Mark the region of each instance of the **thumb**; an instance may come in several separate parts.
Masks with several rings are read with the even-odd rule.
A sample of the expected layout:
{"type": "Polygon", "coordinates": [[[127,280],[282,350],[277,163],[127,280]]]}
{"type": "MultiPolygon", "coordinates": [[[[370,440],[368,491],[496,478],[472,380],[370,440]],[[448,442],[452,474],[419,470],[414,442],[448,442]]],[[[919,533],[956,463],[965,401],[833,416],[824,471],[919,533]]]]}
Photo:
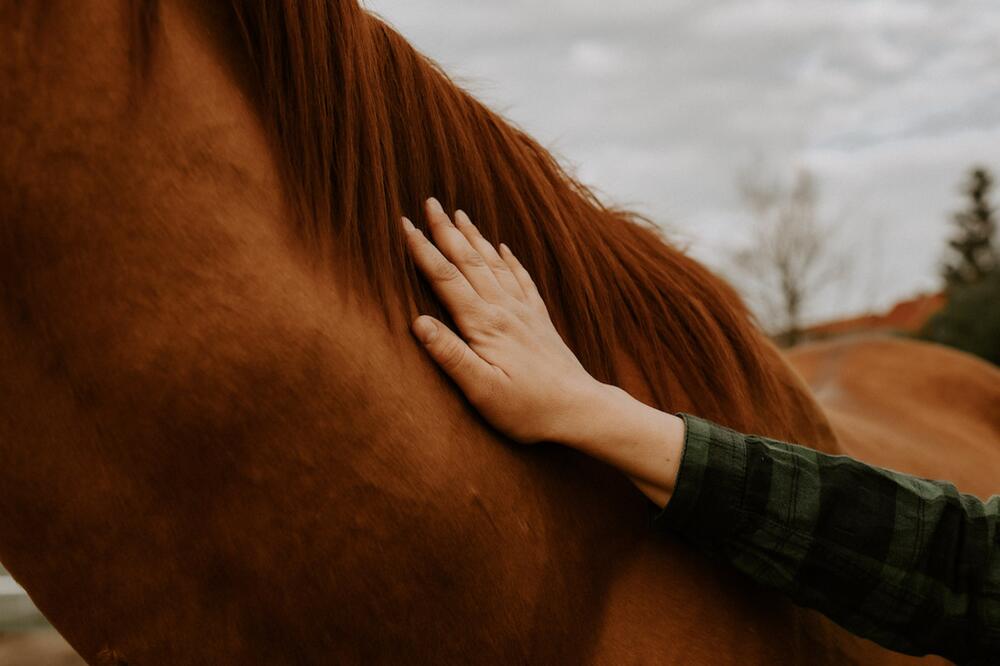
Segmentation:
{"type": "Polygon", "coordinates": [[[421,342],[431,357],[456,383],[466,395],[479,383],[488,379],[493,368],[472,350],[467,343],[441,322],[430,316],[424,315],[417,318],[412,325],[412,331],[421,342]]]}

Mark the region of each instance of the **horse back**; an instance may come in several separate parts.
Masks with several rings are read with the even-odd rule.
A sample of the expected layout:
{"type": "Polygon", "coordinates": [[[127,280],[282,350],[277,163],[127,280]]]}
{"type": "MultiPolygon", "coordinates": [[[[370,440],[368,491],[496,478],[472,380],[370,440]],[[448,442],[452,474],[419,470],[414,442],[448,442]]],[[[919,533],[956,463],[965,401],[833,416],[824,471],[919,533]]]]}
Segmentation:
{"type": "Polygon", "coordinates": [[[835,430],[841,452],[869,463],[926,478],[949,480],[961,490],[985,498],[1000,491],[995,471],[1000,469],[1000,369],[969,355],[937,345],[897,338],[867,337],[805,346],[788,354],[789,359],[809,383],[835,430]]]}

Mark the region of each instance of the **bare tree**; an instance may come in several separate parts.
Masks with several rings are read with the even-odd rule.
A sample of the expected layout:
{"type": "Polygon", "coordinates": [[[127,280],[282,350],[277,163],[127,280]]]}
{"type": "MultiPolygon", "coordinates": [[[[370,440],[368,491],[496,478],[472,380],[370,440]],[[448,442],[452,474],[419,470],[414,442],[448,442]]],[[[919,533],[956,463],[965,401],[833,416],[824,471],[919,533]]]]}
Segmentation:
{"type": "Polygon", "coordinates": [[[834,225],[822,223],[818,216],[818,189],[814,176],[807,169],[799,169],[790,185],[786,185],[758,170],[744,172],[738,179],[740,194],[754,218],[750,243],[732,256],[735,281],[756,311],[759,318],[781,344],[792,346],[801,340],[803,328],[803,313],[813,299],[850,270],[848,253],[836,250],[834,225]]]}

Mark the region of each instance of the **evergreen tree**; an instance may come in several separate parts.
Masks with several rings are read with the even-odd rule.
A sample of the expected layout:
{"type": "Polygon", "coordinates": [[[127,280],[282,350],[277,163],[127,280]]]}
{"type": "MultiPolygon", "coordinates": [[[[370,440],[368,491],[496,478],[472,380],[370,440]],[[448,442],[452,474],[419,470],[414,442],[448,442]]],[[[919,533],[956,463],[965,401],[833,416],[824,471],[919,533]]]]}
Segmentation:
{"type": "Polygon", "coordinates": [[[947,306],[929,320],[919,335],[924,339],[950,346],[979,356],[1000,366],[1000,270],[996,270],[975,284],[956,287],[950,291],[947,306]]]}
{"type": "Polygon", "coordinates": [[[994,181],[987,168],[977,167],[972,169],[964,191],[970,200],[967,208],[955,214],[952,219],[957,228],[955,234],[948,240],[950,248],[943,267],[943,275],[948,291],[978,283],[992,271],[1000,268],[1000,259],[993,243],[997,226],[994,209],[991,204],[990,197],[994,181]]]}
{"type": "Polygon", "coordinates": [[[990,197],[994,181],[988,169],[979,167],[972,170],[964,190],[970,200],[967,208],[952,217],[957,231],[949,241],[949,251],[943,270],[948,296],[948,304],[928,322],[920,333],[922,338],[954,347],[979,356],[1000,366],[1000,252],[994,244],[997,224],[990,197]]]}

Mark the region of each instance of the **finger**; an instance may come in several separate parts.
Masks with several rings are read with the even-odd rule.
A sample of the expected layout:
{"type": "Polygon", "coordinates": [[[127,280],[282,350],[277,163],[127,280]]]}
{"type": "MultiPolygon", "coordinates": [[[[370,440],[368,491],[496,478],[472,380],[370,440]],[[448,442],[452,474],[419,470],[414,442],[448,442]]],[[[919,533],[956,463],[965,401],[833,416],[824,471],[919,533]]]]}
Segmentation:
{"type": "Polygon", "coordinates": [[[462,272],[444,257],[441,253],[407,217],[402,219],[405,232],[407,246],[416,265],[430,283],[435,293],[445,306],[461,328],[468,316],[480,311],[485,302],[468,282],[462,272]]]}
{"type": "Polygon", "coordinates": [[[424,315],[417,318],[412,325],[412,331],[425,348],[431,357],[455,382],[466,395],[482,387],[484,383],[495,378],[496,369],[479,356],[457,335],[441,322],[430,316],[424,315]]]}
{"type": "Polygon", "coordinates": [[[530,299],[535,299],[541,302],[541,297],[533,280],[530,275],[506,244],[500,243],[500,255],[507,265],[524,293],[530,299]]]}
{"type": "Polygon", "coordinates": [[[443,255],[456,265],[479,295],[488,302],[495,303],[503,296],[503,290],[483,256],[471,245],[462,232],[457,229],[436,199],[432,198],[427,200],[425,208],[430,225],[430,230],[435,243],[443,255]]]}
{"type": "Polygon", "coordinates": [[[477,227],[464,211],[458,210],[455,215],[455,225],[463,234],[469,242],[485,259],[501,287],[507,292],[519,300],[524,300],[525,295],[506,262],[502,259],[493,245],[483,237],[477,227]]]}

